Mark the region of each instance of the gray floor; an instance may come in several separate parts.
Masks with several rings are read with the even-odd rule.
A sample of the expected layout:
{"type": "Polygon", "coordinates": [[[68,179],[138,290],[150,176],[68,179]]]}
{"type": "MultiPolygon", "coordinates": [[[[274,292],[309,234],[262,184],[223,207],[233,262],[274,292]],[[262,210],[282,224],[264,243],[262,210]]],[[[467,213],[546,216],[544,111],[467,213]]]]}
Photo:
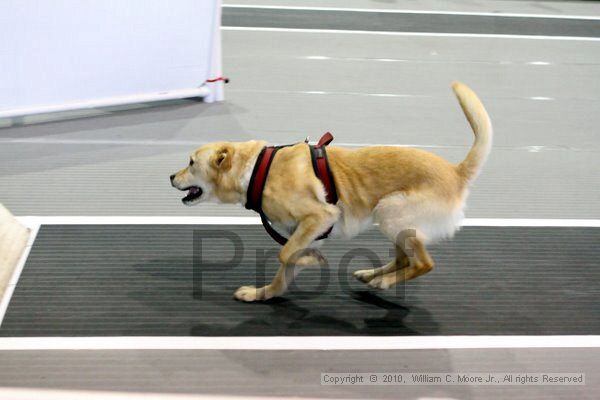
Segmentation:
{"type": "Polygon", "coordinates": [[[403,351],[207,351],[196,350],[174,351],[75,351],[71,352],[41,351],[22,352],[0,351],[0,385],[32,387],[85,389],[131,391],[171,392],[288,397],[358,398],[367,399],[458,399],[462,400],[481,399],[596,399],[600,386],[600,353],[599,349],[574,349],[407,350],[403,351]],[[320,386],[321,372],[385,372],[512,372],[516,373],[559,372],[582,372],[586,374],[586,386],[320,386]]]}
{"type": "Polygon", "coordinates": [[[263,0],[259,2],[255,0],[223,0],[224,5],[255,5],[305,7],[324,7],[370,9],[417,10],[463,12],[513,13],[564,15],[598,16],[597,4],[593,1],[585,0],[574,1],[554,0],[472,0],[468,1],[460,0],[263,0]]]}
{"type": "MultiPolygon", "coordinates": [[[[226,90],[226,103],[208,105],[193,101],[181,101],[0,120],[0,201],[17,215],[253,215],[238,207],[201,205],[190,209],[180,205],[180,194],[169,187],[167,176],[187,162],[187,155],[197,144],[214,140],[266,139],[274,143],[287,143],[333,131],[337,145],[406,144],[421,146],[458,162],[467,151],[473,137],[448,87],[455,78],[470,84],[480,94],[495,124],[495,145],[488,163],[471,192],[467,216],[485,218],[599,218],[600,142],[596,136],[600,120],[600,41],[410,36],[241,31],[231,28],[223,30],[225,74],[232,79],[226,90]]],[[[598,349],[504,349],[371,352],[95,351],[64,351],[0,352],[0,384],[36,387],[169,391],[204,393],[371,398],[596,398],[598,390],[598,349]],[[586,372],[588,381],[585,387],[399,387],[321,387],[316,379],[323,368],[332,371],[532,371],[586,372]]],[[[528,13],[599,16],[600,4],[592,1],[332,0],[262,0],[260,4],[296,6],[528,13]]],[[[233,4],[254,4],[256,0],[227,0],[233,4]]],[[[587,295],[598,298],[594,286],[587,295]]],[[[565,34],[559,30],[545,34],[565,34]]]]}
{"type": "Polygon", "coordinates": [[[169,187],[168,176],[186,163],[188,153],[199,143],[214,140],[245,140],[259,137],[275,143],[287,143],[332,130],[337,144],[412,144],[428,148],[457,162],[465,155],[473,137],[448,86],[454,78],[468,83],[478,92],[488,108],[495,126],[495,145],[488,164],[472,189],[467,217],[540,218],[596,218],[600,215],[597,125],[600,87],[600,42],[505,39],[426,37],[397,37],[362,35],[224,31],[224,66],[232,82],[227,87],[227,102],[213,105],[184,101],[126,111],[96,110],[89,112],[71,112],[64,121],[39,123],[41,116],[0,123],[18,125],[0,131],[0,184],[3,203],[17,215],[239,215],[248,213],[240,208],[204,205],[189,209],[181,206],[178,193],[169,187]]]}
{"type": "Polygon", "coordinates": [[[507,17],[500,17],[485,15],[457,15],[422,13],[391,13],[386,11],[355,12],[330,10],[264,9],[236,7],[223,9],[223,26],[300,29],[356,30],[361,31],[398,32],[461,33],[511,35],[558,36],[583,37],[598,37],[600,33],[600,25],[596,20],[543,18],[507,17]]]}

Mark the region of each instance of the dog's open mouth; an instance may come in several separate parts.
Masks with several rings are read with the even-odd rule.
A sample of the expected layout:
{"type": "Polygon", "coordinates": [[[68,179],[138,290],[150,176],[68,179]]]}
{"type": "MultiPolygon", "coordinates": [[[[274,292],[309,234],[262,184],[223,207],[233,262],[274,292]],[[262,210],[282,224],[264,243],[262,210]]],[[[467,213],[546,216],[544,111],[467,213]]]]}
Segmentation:
{"type": "Polygon", "coordinates": [[[186,196],[182,198],[182,202],[184,203],[188,203],[193,201],[201,197],[203,192],[201,188],[196,186],[192,186],[185,189],[181,189],[184,191],[187,190],[188,192],[186,196]]]}

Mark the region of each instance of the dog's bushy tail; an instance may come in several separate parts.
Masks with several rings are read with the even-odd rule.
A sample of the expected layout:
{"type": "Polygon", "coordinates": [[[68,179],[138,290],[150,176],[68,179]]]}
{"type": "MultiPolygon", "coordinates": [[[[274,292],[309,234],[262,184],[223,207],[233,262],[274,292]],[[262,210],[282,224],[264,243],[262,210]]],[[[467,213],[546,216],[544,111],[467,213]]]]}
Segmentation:
{"type": "Polygon", "coordinates": [[[468,121],[471,126],[475,136],[474,142],[469,152],[466,157],[456,168],[463,179],[470,181],[476,178],[491,149],[493,132],[491,122],[487,112],[479,98],[469,87],[462,83],[455,81],[451,86],[468,121]]]}

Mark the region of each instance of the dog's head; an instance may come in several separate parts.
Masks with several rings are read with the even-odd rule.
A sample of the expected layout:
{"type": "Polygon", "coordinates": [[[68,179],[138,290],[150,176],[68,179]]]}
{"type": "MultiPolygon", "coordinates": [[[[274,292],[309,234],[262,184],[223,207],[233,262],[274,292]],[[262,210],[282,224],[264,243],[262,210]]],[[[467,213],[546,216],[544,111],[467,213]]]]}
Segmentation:
{"type": "Polygon", "coordinates": [[[249,161],[258,154],[263,144],[254,141],[241,143],[223,142],[210,143],[202,146],[192,153],[187,166],[174,174],[170,176],[172,186],[182,191],[187,191],[187,195],[181,201],[186,205],[191,206],[204,201],[214,201],[228,203],[240,202],[246,196],[240,179],[248,167],[249,161]]]}

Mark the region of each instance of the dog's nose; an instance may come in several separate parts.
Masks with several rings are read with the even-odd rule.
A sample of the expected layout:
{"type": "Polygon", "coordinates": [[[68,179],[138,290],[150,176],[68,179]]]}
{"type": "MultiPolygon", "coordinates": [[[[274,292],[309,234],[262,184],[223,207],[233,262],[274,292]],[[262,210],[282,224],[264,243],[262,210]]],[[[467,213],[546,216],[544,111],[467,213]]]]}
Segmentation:
{"type": "Polygon", "coordinates": [[[175,178],[176,174],[172,174],[170,177],[170,181],[172,185],[175,178]]]}

